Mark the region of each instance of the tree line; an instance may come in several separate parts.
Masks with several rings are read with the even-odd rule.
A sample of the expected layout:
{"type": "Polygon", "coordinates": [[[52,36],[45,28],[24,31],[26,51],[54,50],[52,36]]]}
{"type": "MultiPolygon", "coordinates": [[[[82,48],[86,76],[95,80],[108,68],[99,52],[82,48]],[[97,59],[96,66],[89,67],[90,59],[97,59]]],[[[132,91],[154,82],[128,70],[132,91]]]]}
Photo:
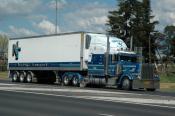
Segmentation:
{"type": "Polygon", "coordinates": [[[0,71],[2,71],[6,70],[7,66],[7,58],[8,44],[8,37],[5,35],[0,35],[0,71]]]}

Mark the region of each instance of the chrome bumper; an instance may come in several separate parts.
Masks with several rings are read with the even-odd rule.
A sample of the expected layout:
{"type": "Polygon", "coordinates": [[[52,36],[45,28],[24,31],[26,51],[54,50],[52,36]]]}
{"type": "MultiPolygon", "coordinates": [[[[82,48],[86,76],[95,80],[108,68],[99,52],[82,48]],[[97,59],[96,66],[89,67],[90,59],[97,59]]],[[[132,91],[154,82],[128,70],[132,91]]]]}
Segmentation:
{"type": "Polygon", "coordinates": [[[150,79],[145,80],[141,80],[137,79],[138,80],[133,80],[132,85],[133,89],[160,89],[160,80],[148,80],[150,79]]]}

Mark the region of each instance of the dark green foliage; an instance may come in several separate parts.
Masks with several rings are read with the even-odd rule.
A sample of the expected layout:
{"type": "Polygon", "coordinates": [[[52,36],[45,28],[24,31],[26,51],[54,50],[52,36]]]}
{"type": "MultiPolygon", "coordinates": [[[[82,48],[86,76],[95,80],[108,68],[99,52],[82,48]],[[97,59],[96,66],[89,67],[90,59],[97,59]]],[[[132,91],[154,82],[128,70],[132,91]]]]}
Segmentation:
{"type": "MultiPolygon", "coordinates": [[[[154,17],[150,15],[152,14],[151,13],[150,0],[144,0],[141,2],[137,0],[118,0],[119,4],[118,5],[119,9],[118,10],[110,11],[108,16],[109,20],[107,24],[110,28],[110,30],[108,30],[109,33],[118,37],[122,39],[126,42],[127,46],[130,47],[130,40],[132,36],[133,38],[133,47],[143,47],[143,55],[147,60],[149,57],[149,38],[153,36],[150,36],[150,33],[154,32],[154,29],[155,25],[159,22],[155,21],[153,22],[149,21],[154,17]]],[[[152,59],[154,59],[155,53],[155,46],[154,41],[155,41],[152,37],[151,40],[151,53],[152,59]]]]}
{"type": "Polygon", "coordinates": [[[169,26],[166,26],[164,30],[165,35],[167,36],[167,42],[169,45],[168,44],[169,48],[169,55],[171,55],[175,56],[175,26],[171,26],[173,25],[169,26]]]}

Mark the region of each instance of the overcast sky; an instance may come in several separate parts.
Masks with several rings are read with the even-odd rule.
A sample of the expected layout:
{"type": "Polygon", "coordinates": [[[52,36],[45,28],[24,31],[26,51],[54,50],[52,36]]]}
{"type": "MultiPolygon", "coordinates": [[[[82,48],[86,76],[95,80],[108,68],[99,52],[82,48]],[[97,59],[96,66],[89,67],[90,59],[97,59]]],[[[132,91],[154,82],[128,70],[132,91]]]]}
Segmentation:
{"type": "MultiPolygon", "coordinates": [[[[50,34],[55,32],[55,0],[0,0],[0,33],[6,34],[10,37],[15,37],[30,36],[35,35],[50,34]]],[[[117,9],[117,0],[58,0],[58,23],[57,27],[59,33],[66,32],[84,31],[97,32],[105,32],[106,28],[105,24],[107,20],[108,11],[112,10],[117,9]]],[[[155,15],[155,19],[159,21],[159,25],[155,29],[162,31],[166,25],[175,25],[175,0],[151,0],[151,4],[153,13],[155,15]]]]}

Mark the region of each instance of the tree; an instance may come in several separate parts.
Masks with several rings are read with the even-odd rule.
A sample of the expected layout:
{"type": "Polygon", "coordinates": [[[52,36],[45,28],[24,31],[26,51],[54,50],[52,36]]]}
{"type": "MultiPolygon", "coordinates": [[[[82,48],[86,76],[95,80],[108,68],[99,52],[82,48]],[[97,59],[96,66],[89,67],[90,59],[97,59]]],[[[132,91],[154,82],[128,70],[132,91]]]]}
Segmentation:
{"type": "MultiPolygon", "coordinates": [[[[155,25],[159,22],[155,21],[151,22],[151,20],[154,16],[151,15],[151,13],[150,0],[144,0],[141,2],[137,0],[118,0],[119,4],[119,8],[118,10],[110,11],[108,16],[109,20],[107,24],[110,28],[110,30],[108,30],[109,33],[114,35],[124,40],[129,48],[130,46],[130,41],[132,37],[133,39],[133,46],[136,47],[143,47],[143,55],[147,60],[149,57],[149,52],[148,54],[149,48],[149,39],[150,39],[151,47],[151,52],[152,60],[155,56],[155,46],[154,42],[155,40],[150,38],[151,36],[152,38],[151,33],[155,31],[154,30],[155,25]]],[[[145,61],[148,62],[148,61],[149,60],[145,61]]]]}
{"type": "Polygon", "coordinates": [[[4,35],[0,35],[0,56],[1,56],[0,58],[1,60],[3,55],[4,57],[4,54],[7,54],[8,48],[8,37],[4,35]]]}
{"type": "Polygon", "coordinates": [[[135,17],[135,13],[133,9],[133,8],[136,4],[137,1],[135,0],[118,0],[119,2],[119,10],[110,11],[109,14],[108,19],[109,17],[109,22],[106,24],[110,26],[110,30],[108,30],[110,34],[112,34],[124,40],[129,47],[129,42],[131,35],[132,37],[131,27],[132,29],[133,20],[131,20],[135,17]]]}
{"type": "Polygon", "coordinates": [[[164,32],[167,38],[166,40],[167,40],[169,50],[168,55],[171,55],[175,56],[175,26],[171,25],[170,26],[166,26],[164,30],[164,32]]]}

